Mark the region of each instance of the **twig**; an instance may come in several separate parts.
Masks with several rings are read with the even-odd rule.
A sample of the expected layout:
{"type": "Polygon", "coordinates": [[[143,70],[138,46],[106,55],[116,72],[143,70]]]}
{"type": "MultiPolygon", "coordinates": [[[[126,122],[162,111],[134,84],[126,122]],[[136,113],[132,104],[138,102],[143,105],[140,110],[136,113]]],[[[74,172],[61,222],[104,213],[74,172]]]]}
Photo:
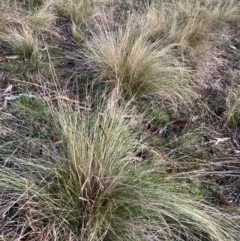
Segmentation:
{"type": "Polygon", "coordinates": [[[99,123],[99,127],[100,127],[106,139],[107,139],[107,136],[104,130],[104,128],[102,124],[103,123],[99,123]]]}

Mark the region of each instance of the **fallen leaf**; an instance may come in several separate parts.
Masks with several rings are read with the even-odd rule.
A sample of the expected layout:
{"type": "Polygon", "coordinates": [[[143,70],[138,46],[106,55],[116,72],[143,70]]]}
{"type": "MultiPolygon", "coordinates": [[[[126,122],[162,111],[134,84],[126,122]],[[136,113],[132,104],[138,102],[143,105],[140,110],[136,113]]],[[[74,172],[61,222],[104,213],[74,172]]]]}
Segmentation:
{"type": "Polygon", "coordinates": [[[226,205],[230,205],[226,200],[224,197],[219,194],[218,193],[218,198],[222,204],[226,205]]]}
{"type": "Polygon", "coordinates": [[[0,62],[4,61],[4,58],[0,56],[0,62]]]}
{"type": "Polygon", "coordinates": [[[10,85],[5,89],[4,93],[11,92],[12,91],[12,87],[14,86],[10,85]]]}
{"type": "Polygon", "coordinates": [[[178,173],[178,169],[177,168],[173,168],[171,172],[173,174],[174,174],[178,173]]]}
{"type": "Polygon", "coordinates": [[[187,124],[189,122],[186,120],[177,120],[173,121],[173,124],[179,126],[183,126],[187,124]]]}
{"type": "Polygon", "coordinates": [[[51,135],[50,137],[51,141],[54,141],[52,142],[57,143],[61,141],[62,140],[58,137],[54,135],[51,135]]]}

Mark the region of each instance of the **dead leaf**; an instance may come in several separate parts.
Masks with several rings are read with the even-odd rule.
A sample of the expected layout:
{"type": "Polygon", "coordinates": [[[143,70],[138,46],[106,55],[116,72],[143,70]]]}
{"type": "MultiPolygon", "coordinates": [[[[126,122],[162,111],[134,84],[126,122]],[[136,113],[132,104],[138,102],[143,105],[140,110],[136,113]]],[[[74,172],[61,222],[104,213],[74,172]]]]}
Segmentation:
{"type": "Polygon", "coordinates": [[[50,137],[51,141],[53,141],[55,143],[60,143],[61,141],[62,140],[58,137],[54,135],[51,135],[50,137]]]}
{"type": "Polygon", "coordinates": [[[12,89],[13,85],[9,85],[5,90],[4,93],[7,93],[12,91],[12,89]]]}
{"type": "Polygon", "coordinates": [[[172,122],[174,123],[172,124],[179,126],[184,126],[189,122],[186,120],[176,120],[172,122]]]}
{"type": "Polygon", "coordinates": [[[218,193],[218,198],[222,204],[226,205],[230,205],[226,200],[224,197],[219,194],[218,193]]]}
{"type": "Polygon", "coordinates": [[[0,62],[4,61],[4,58],[0,56],[0,62]]]}
{"type": "Polygon", "coordinates": [[[178,169],[177,168],[173,168],[171,172],[173,174],[177,174],[178,173],[178,169]]]}

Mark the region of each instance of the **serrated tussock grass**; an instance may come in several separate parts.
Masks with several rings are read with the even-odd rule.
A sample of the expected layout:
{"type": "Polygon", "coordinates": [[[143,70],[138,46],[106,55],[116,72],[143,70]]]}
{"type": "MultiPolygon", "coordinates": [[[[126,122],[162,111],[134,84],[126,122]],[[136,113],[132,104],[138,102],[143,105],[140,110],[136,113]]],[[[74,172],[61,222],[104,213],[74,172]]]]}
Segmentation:
{"type": "Polygon", "coordinates": [[[60,0],[53,0],[53,1],[57,8],[59,15],[66,18],[70,20],[74,23],[79,26],[83,24],[86,19],[86,18],[90,16],[92,12],[95,8],[97,6],[101,3],[101,1],[95,0],[66,0],[68,1],[60,0]]]}
{"type": "Polygon", "coordinates": [[[9,35],[5,35],[4,39],[9,45],[13,54],[16,54],[26,59],[30,60],[34,62],[38,62],[39,54],[39,45],[38,40],[31,29],[27,25],[23,25],[19,28],[12,28],[9,35]]]}
{"type": "Polygon", "coordinates": [[[146,9],[144,25],[145,29],[149,31],[150,37],[153,41],[160,39],[167,45],[174,43],[177,44],[181,55],[183,55],[190,65],[192,61],[200,61],[200,58],[209,48],[213,44],[214,34],[219,28],[230,22],[234,22],[239,20],[239,7],[236,0],[226,1],[217,0],[215,1],[186,1],[178,0],[176,1],[153,1],[146,9]]]}
{"type": "MultiPolygon", "coordinates": [[[[30,90],[34,90],[33,86],[42,87],[46,90],[39,95],[39,99],[47,97],[49,102],[21,98],[10,102],[6,110],[0,112],[1,117],[0,174],[0,239],[15,240],[36,240],[126,241],[178,240],[201,241],[238,241],[240,235],[239,222],[237,217],[207,203],[202,195],[200,178],[214,174],[211,168],[224,163],[218,162],[212,163],[199,153],[193,153],[202,139],[202,130],[183,130],[180,138],[173,133],[174,140],[167,148],[176,148],[168,152],[168,158],[173,160],[165,160],[161,151],[165,148],[149,141],[141,142],[139,136],[145,128],[141,119],[130,107],[126,100],[140,101],[142,97],[156,98],[156,108],[166,99],[178,107],[177,113],[180,102],[191,104],[195,93],[191,90],[192,70],[191,61],[199,57],[204,45],[212,31],[228,21],[236,21],[239,17],[239,5],[236,0],[224,1],[217,0],[193,1],[153,1],[145,10],[127,11],[123,23],[116,23],[110,14],[105,14],[103,9],[97,9],[104,1],[91,0],[13,1],[0,2],[0,37],[7,45],[7,55],[17,59],[11,66],[17,65],[19,60],[24,68],[29,70],[28,61],[37,64],[47,59],[41,57],[47,52],[49,70],[52,74],[51,78],[43,78],[42,69],[38,68],[39,74],[31,77],[39,82],[30,86],[24,82],[30,90]],[[97,83],[98,93],[89,95],[94,101],[85,111],[76,111],[78,102],[66,97],[65,101],[74,102],[71,106],[54,98],[69,94],[68,84],[73,81],[72,76],[58,78],[59,67],[55,70],[53,65],[59,61],[58,57],[49,55],[48,48],[40,49],[39,45],[49,42],[54,45],[67,47],[60,59],[70,55],[71,61],[79,53],[80,65],[75,61],[68,70],[74,68],[74,76],[78,68],[83,82],[86,70],[87,81],[97,83]],[[57,41],[46,38],[46,31],[51,32],[56,15],[64,20],[64,24],[69,25],[72,32],[57,41]],[[76,45],[65,46],[73,39],[78,43],[81,50],[76,54],[76,45]],[[50,82],[50,86],[63,84],[66,89],[54,86],[52,91],[47,87],[50,82]],[[147,157],[140,157],[142,149],[147,149],[148,153],[147,157]],[[108,94],[100,90],[109,89],[108,94]],[[176,167],[180,169],[171,174],[176,167]]],[[[225,118],[229,126],[238,126],[239,93],[232,93],[225,118]]],[[[174,120],[165,109],[155,114],[159,119],[154,121],[160,131],[160,126],[172,124],[174,120]]],[[[148,121],[152,121],[155,109],[151,106],[154,110],[142,114],[148,121]]],[[[22,91],[21,82],[15,81],[13,87],[18,83],[17,93],[22,91]]],[[[13,76],[2,80],[12,81],[18,79],[13,76]]],[[[1,61],[6,61],[4,48],[1,61]]],[[[214,181],[210,179],[207,185],[211,186],[214,181]]],[[[224,170],[217,175],[227,175],[224,170]]],[[[77,98],[74,93],[70,93],[72,98],[77,98]]],[[[7,88],[3,84],[2,93],[7,88]]],[[[158,136],[156,141],[162,141],[158,136]]]]}
{"type": "Polygon", "coordinates": [[[53,9],[53,5],[51,1],[50,2],[43,5],[41,7],[34,10],[29,13],[26,17],[30,24],[31,24],[36,28],[34,29],[49,31],[50,33],[52,28],[53,30],[53,24],[55,21],[57,17],[52,9],[53,9]]]}
{"type": "MultiPolygon", "coordinates": [[[[22,203],[20,210],[24,210],[27,214],[25,227],[29,227],[27,233],[29,240],[83,240],[90,241],[97,240],[190,240],[238,240],[239,230],[233,225],[233,217],[221,212],[186,192],[188,184],[168,173],[166,167],[166,163],[162,157],[150,157],[139,162],[136,158],[137,150],[140,145],[136,135],[132,133],[133,127],[125,109],[116,105],[107,109],[107,104],[103,104],[93,112],[85,113],[73,112],[65,105],[56,111],[55,107],[51,109],[55,124],[62,142],[49,159],[30,160],[24,159],[16,161],[26,171],[23,177],[18,169],[12,169],[3,165],[0,172],[1,188],[7,192],[20,193],[21,198],[28,201],[22,203]]],[[[9,220],[18,214],[9,214],[9,220]]],[[[17,202],[22,199],[18,197],[17,202]]]]}
{"type": "MultiPolygon", "coordinates": [[[[141,25],[136,24],[136,19],[129,15],[129,19],[125,27],[119,27],[114,31],[109,30],[109,26],[96,23],[97,27],[96,31],[91,32],[91,38],[85,41],[86,49],[84,54],[90,70],[95,74],[96,79],[110,87],[117,90],[122,93],[128,98],[137,98],[149,94],[154,94],[167,97],[170,96],[174,99],[174,97],[186,102],[189,102],[194,95],[189,86],[190,83],[189,72],[177,58],[174,49],[175,45],[164,46],[161,40],[153,43],[149,42],[149,36],[147,31],[142,31],[141,25]]],[[[138,20],[141,22],[141,18],[138,20]]]]}

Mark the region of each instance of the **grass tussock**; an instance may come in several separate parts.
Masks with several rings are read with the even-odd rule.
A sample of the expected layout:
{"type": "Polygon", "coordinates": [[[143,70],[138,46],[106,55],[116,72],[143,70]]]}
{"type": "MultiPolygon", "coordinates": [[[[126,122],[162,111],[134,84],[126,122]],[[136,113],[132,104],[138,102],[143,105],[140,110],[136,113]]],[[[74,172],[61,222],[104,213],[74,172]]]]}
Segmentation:
{"type": "Polygon", "coordinates": [[[156,1],[151,4],[146,12],[145,27],[149,32],[150,36],[153,40],[162,39],[166,45],[173,43],[177,44],[183,55],[190,55],[192,61],[197,57],[198,59],[202,51],[207,50],[211,40],[209,38],[215,30],[227,22],[236,21],[239,17],[239,8],[235,0],[229,1],[180,1],[158,2],[156,1]]]}
{"type": "Polygon", "coordinates": [[[10,4],[10,1],[4,1],[4,4],[2,1],[0,4],[0,40],[3,40],[3,36],[10,33],[10,30],[11,26],[18,26],[20,25],[22,20],[21,15],[21,11],[17,11],[17,9],[10,4]]]}
{"type": "Polygon", "coordinates": [[[20,192],[23,198],[27,197],[27,201],[23,202],[21,209],[28,213],[31,206],[31,219],[27,221],[28,235],[33,240],[50,240],[54,237],[57,241],[64,238],[71,240],[153,240],[236,240],[239,234],[232,224],[232,217],[220,212],[182,190],[187,190],[187,184],[167,174],[165,161],[160,157],[136,163],[136,151],[139,145],[136,136],[131,133],[132,128],[130,120],[125,118],[125,111],[114,107],[107,112],[103,112],[104,108],[92,113],[82,115],[77,113],[71,113],[65,108],[52,113],[55,119],[56,127],[61,135],[62,143],[56,155],[51,157],[50,161],[38,160],[15,160],[28,174],[23,177],[18,169],[12,171],[4,165],[1,171],[1,187],[8,191],[20,192]],[[30,170],[34,168],[34,173],[30,170]]]}
{"type": "Polygon", "coordinates": [[[13,30],[11,35],[9,38],[8,43],[9,43],[14,54],[18,54],[18,55],[22,56],[27,59],[36,58],[37,58],[38,54],[38,41],[33,35],[30,29],[22,28],[24,29],[19,31],[14,29],[13,30]]]}
{"type": "Polygon", "coordinates": [[[189,100],[193,94],[188,87],[189,81],[188,72],[177,59],[174,52],[174,45],[164,46],[160,40],[154,43],[150,43],[148,37],[148,33],[137,29],[134,18],[129,18],[126,27],[121,27],[114,31],[109,31],[108,26],[98,25],[98,30],[92,33],[92,37],[86,41],[86,48],[87,46],[86,57],[96,77],[100,81],[116,89],[120,92],[124,93],[127,98],[137,98],[149,94],[166,95],[167,90],[171,90],[168,94],[173,98],[177,96],[185,100],[189,100]]]}
{"type": "Polygon", "coordinates": [[[53,24],[56,20],[56,17],[52,10],[50,9],[53,8],[51,1],[50,3],[46,4],[45,4],[36,10],[31,13],[27,18],[30,23],[37,29],[50,31],[51,33],[51,28],[53,28],[53,24]]]}
{"type": "Polygon", "coordinates": [[[69,0],[65,1],[61,0],[54,0],[54,2],[56,5],[58,9],[59,15],[67,18],[77,25],[79,26],[84,23],[84,20],[91,15],[91,14],[94,9],[101,1],[91,0],[85,0],[87,1],[81,0],[69,0]]]}

